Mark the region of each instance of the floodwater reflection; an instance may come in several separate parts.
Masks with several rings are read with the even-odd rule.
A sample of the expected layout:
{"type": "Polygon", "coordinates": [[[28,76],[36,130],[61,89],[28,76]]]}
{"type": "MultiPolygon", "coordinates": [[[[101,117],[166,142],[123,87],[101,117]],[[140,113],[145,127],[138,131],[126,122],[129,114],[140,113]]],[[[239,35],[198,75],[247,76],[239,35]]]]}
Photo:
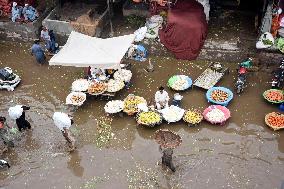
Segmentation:
{"type": "Polygon", "coordinates": [[[76,150],[70,153],[70,159],[67,163],[67,168],[71,170],[74,175],[78,177],[82,177],[84,172],[84,168],[81,165],[81,156],[79,154],[78,150],[76,150]]]}
{"type": "MultiPolygon", "coordinates": [[[[236,95],[228,107],[233,115],[224,126],[216,126],[203,122],[195,127],[189,127],[182,122],[171,124],[164,123],[156,128],[138,127],[134,118],[125,114],[110,116],[113,120],[110,130],[111,138],[104,146],[97,146],[97,139],[98,133],[97,120],[105,115],[103,108],[106,102],[95,98],[88,98],[83,106],[75,109],[65,104],[65,99],[69,92],[72,82],[76,79],[82,77],[84,70],[80,68],[48,66],[38,66],[29,53],[30,44],[6,43],[0,42],[0,63],[1,67],[9,66],[21,76],[23,82],[12,92],[0,91],[0,115],[8,117],[8,108],[17,104],[26,104],[32,108],[27,114],[28,119],[32,124],[32,130],[23,134],[20,141],[14,148],[3,154],[1,158],[8,160],[12,166],[9,170],[0,172],[0,186],[16,189],[29,188],[84,188],[87,182],[92,182],[98,188],[127,188],[138,183],[152,183],[155,188],[163,189],[170,188],[180,189],[193,188],[257,188],[261,189],[272,188],[279,188],[283,179],[284,159],[284,135],[281,131],[275,132],[266,127],[264,120],[264,115],[273,111],[277,111],[277,107],[266,102],[262,99],[261,95],[269,86],[270,76],[267,72],[261,71],[257,74],[251,73],[248,78],[249,85],[241,95],[236,95]],[[178,170],[173,174],[168,172],[158,165],[161,155],[153,138],[155,130],[164,129],[169,129],[179,134],[182,138],[183,142],[175,151],[173,159],[178,170]],[[65,150],[65,142],[60,131],[53,125],[52,116],[55,111],[64,111],[73,115],[75,123],[73,129],[76,135],[77,147],[76,151],[70,153],[65,150]]],[[[146,64],[131,61],[133,74],[132,87],[119,93],[114,99],[122,99],[131,93],[142,96],[149,102],[153,100],[155,93],[159,86],[165,86],[170,76],[177,74],[189,75],[194,80],[201,74],[204,68],[211,63],[207,61],[180,61],[165,57],[152,57],[152,61],[155,68],[155,72],[149,73],[144,71],[146,64]]],[[[203,111],[209,104],[205,97],[205,90],[194,87],[180,94],[184,97],[181,105],[185,108],[193,107],[203,111]]],[[[231,68],[230,74],[226,76],[217,84],[233,89],[234,83],[236,63],[225,64],[231,68]]],[[[15,126],[14,120],[6,119],[10,125],[15,126]]],[[[171,98],[175,92],[166,88],[171,98]]]]}

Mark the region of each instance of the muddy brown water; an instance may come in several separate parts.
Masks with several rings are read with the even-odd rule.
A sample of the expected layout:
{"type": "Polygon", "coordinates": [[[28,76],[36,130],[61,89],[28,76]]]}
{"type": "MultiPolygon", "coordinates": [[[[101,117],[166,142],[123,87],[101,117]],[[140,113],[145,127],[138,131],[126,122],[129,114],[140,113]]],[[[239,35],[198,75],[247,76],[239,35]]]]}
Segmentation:
{"type": "MultiPolygon", "coordinates": [[[[248,81],[249,85],[241,95],[236,95],[228,107],[231,111],[232,117],[224,126],[216,126],[203,122],[198,127],[189,127],[182,122],[169,125],[165,123],[158,127],[153,129],[137,127],[133,117],[125,116],[113,116],[111,131],[113,135],[112,139],[100,148],[96,145],[98,132],[95,120],[105,115],[103,107],[106,102],[90,97],[83,106],[77,109],[73,109],[65,105],[65,99],[69,92],[72,82],[83,75],[83,69],[79,68],[38,65],[29,53],[29,44],[0,42],[0,61],[1,67],[10,66],[21,76],[23,82],[12,92],[0,91],[0,114],[8,117],[7,112],[8,108],[16,104],[26,104],[32,107],[27,114],[27,119],[31,122],[33,129],[22,134],[21,138],[17,140],[16,146],[3,154],[1,158],[9,161],[11,165],[10,170],[0,170],[0,186],[6,189],[71,188],[98,188],[102,189],[143,188],[179,189],[188,188],[258,188],[263,189],[280,188],[283,179],[284,145],[283,131],[275,132],[266,127],[264,120],[265,114],[273,111],[277,111],[277,107],[269,104],[262,99],[261,95],[269,86],[270,75],[265,70],[249,75],[248,81]],[[174,174],[159,166],[161,155],[158,150],[158,146],[153,139],[153,133],[159,128],[166,128],[174,131],[181,135],[183,142],[174,152],[174,163],[178,168],[174,174]],[[53,125],[52,116],[55,111],[63,111],[70,112],[74,117],[75,123],[74,130],[77,141],[77,149],[72,154],[66,151],[64,139],[58,129],[53,125]]],[[[132,87],[119,93],[114,99],[122,99],[131,93],[145,97],[148,102],[152,100],[155,92],[160,85],[164,85],[172,74],[187,74],[195,80],[210,62],[199,61],[193,62],[175,60],[170,58],[153,56],[152,59],[155,69],[153,73],[145,73],[146,63],[131,62],[133,74],[132,87]]],[[[184,97],[182,104],[184,108],[196,107],[202,110],[209,105],[205,97],[205,90],[194,88],[182,93],[184,97]]],[[[222,79],[218,84],[232,89],[236,74],[235,70],[236,64],[228,62],[231,72],[222,79]]],[[[15,122],[8,118],[8,124],[15,127],[15,122]]],[[[174,92],[166,88],[172,98],[174,92]]]]}

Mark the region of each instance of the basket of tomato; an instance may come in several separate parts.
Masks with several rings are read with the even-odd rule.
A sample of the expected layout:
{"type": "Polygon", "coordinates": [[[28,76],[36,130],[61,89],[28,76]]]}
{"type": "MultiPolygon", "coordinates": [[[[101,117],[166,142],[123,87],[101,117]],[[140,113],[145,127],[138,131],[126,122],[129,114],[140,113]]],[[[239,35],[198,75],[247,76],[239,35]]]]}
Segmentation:
{"type": "Polygon", "coordinates": [[[284,92],[282,90],[274,89],[270,89],[268,90],[263,93],[263,97],[268,101],[272,103],[278,103],[276,104],[283,103],[284,101],[284,92]]]}
{"type": "Polygon", "coordinates": [[[276,112],[272,112],[268,114],[265,117],[265,123],[274,130],[276,130],[283,129],[284,127],[284,114],[283,114],[276,112]]]}
{"type": "Polygon", "coordinates": [[[229,102],[233,99],[233,94],[231,90],[227,88],[223,87],[213,87],[209,89],[206,94],[206,97],[209,102],[220,105],[227,106],[229,102]]]}

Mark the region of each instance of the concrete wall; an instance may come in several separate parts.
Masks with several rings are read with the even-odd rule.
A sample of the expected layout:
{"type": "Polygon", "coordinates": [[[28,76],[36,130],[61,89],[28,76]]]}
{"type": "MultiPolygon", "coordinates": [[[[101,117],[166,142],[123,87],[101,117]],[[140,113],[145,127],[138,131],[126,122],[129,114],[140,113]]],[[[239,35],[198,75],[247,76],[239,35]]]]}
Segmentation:
{"type": "MultiPolygon", "coordinates": [[[[53,30],[57,35],[64,36],[68,36],[74,29],[69,22],[64,21],[56,20],[56,13],[57,15],[59,11],[59,7],[55,7],[50,13],[43,21],[42,23],[43,25],[48,27],[48,29],[53,30]]],[[[108,15],[107,9],[99,18],[99,23],[96,29],[96,33],[95,36],[98,37],[101,35],[101,32],[106,22],[108,15]]]]}
{"type": "Polygon", "coordinates": [[[63,35],[68,35],[74,30],[70,24],[69,22],[57,20],[55,19],[57,14],[59,10],[59,7],[57,7],[53,9],[48,16],[44,19],[42,23],[43,25],[48,27],[49,30],[53,30],[56,34],[63,35]]]}

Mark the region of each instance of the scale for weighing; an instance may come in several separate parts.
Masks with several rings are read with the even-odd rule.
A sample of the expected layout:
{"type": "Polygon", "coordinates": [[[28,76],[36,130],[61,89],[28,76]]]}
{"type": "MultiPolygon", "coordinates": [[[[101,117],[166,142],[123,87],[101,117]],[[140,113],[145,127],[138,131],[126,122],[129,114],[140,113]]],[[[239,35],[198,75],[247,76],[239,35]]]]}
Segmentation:
{"type": "Polygon", "coordinates": [[[220,63],[216,62],[209,65],[209,67],[194,81],[193,86],[196,86],[207,90],[215,86],[222,77],[229,71],[227,67],[225,67],[220,63]]]}

